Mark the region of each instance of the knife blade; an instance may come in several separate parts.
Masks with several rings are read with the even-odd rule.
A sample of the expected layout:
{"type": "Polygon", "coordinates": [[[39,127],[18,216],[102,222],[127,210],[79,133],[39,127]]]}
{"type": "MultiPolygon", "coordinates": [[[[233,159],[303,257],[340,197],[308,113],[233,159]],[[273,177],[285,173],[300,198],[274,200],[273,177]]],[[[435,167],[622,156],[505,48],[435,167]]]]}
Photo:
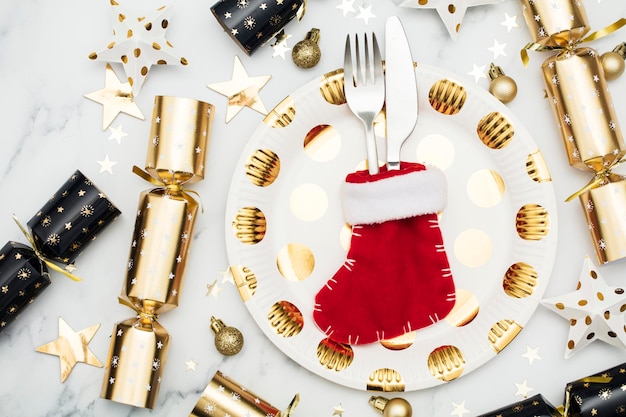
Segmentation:
{"type": "Polygon", "coordinates": [[[386,165],[389,170],[396,170],[400,168],[400,151],[403,143],[414,130],[418,117],[418,97],[417,84],[414,65],[408,40],[400,19],[396,16],[391,16],[386,20],[385,33],[385,81],[386,97],[385,101],[386,111],[386,165]]]}

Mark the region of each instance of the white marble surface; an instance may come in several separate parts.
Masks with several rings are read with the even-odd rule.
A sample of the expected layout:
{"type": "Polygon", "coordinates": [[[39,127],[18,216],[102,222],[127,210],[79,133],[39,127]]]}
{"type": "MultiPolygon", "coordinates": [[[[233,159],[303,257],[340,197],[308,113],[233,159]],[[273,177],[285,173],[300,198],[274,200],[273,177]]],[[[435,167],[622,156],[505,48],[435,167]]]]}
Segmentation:
{"type": "MultiPolygon", "coordinates": [[[[107,193],[124,213],[79,259],[77,274],[86,279],[78,285],[53,272],[53,285],[0,336],[0,416],[187,416],[210,379],[218,368],[282,410],[297,391],[302,397],[295,416],[332,416],[341,403],[344,417],[378,415],[367,403],[370,393],[338,386],[300,367],[270,343],[252,319],[233,285],[221,281],[228,264],[224,243],[224,210],[231,172],[245,142],[264,117],[246,108],[228,124],[224,123],[227,100],[205,85],[230,79],[234,56],[238,54],[250,75],[273,75],[260,94],[268,109],[306,82],[341,65],[343,40],[347,31],[375,31],[382,37],[386,15],[400,15],[407,30],[416,60],[454,71],[471,83],[473,66],[487,66],[492,60],[517,81],[521,91],[509,107],[533,135],[549,165],[555,186],[559,212],[559,245],[553,274],[545,296],[554,296],[573,290],[585,254],[594,254],[579,204],[562,201],[590,177],[568,166],[544,91],[539,65],[545,57],[533,53],[528,69],[522,66],[518,52],[530,39],[517,0],[468,9],[458,40],[452,41],[435,10],[400,9],[390,0],[355,0],[356,13],[342,14],[339,0],[310,0],[304,21],[287,25],[290,47],[313,27],[321,29],[322,61],[313,70],[298,69],[289,58],[274,57],[268,45],[251,57],[244,56],[219,26],[210,11],[211,1],[180,0],[173,2],[173,13],[167,37],[190,65],[153,68],[136,101],[148,119],[155,95],[176,95],[208,101],[217,107],[204,181],[192,187],[201,194],[205,209],[197,224],[180,307],[161,316],[160,321],[173,337],[158,403],[153,411],[138,409],[99,398],[103,369],[78,363],[65,383],[60,383],[58,358],[36,352],[34,348],[57,338],[57,317],[62,316],[76,331],[100,322],[102,326],[89,346],[99,359],[105,362],[113,323],[132,317],[130,309],[117,303],[125,270],[138,196],[149,185],[131,173],[132,165],[143,165],[150,124],[121,114],[112,124],[128,133],[119,144],[101,129],[101,106],[84,98],[84,94],[104,87],[104,63],[88,60],[88,53],[102,49],[110,41],[111,27],[109,1],[47,0],[0,3],[0,119],[2,135],[0,158],[0,228],[3,241],[24,239],[10,217],[12,213],[27,221],[77,167],[107,193]],[[215,351],[209,324],[211,314],[240,329],[246,337],[244,351],[233,357],[223,357],[215,351]],[[217,298],[205,296],[207,284],[217,279],[222,290],[217,298]],[[357,18],[359,7],[369,6],[375,16],[367,22],[357,18]],[[97,162],[106,156],[118,163],[102,174],[97,162]],[[508,32],[504,25],[505,15],[516,16],[517,26],[508,32]],[[495,60],[492,49],[496,41],[507,46],[495,60]],[[197,363],[195,370],[186,370],[189,359],[197,363]]],[[[500,355],[477,370],[450,383],[421,391],[398,394],[411,402],[416,416],[478,415],[522,399],[516,385],[526,381],[532,395],[540,392],[555,405],[562,404],[565,383],[626,361],[625,351],[597,341],[565,361],[563,353],[568,330],[567,321],[540,306],[521,334],[500,355]],[[540,358],[531,362],[524,357],[527,347],[538,348],[540,358]]],[[[598,29],[626,14],[626,4],[621,0],[586,0],[591,27],[598,29]]],[[[626,118],[626,76],[609,83],[619,119],[626,118]]],[[[622,285],[624,278],[624,263],[602,266],[601,271],[610,286],[622,285]]],[[[592,43],[602,53],[623,41],[624,31],[592,43]]],[[[153,8],[163,3],[147,0],[142,3],[153,8]]],[[[489,82],[483,77],[477,84],[486,89],[489,82]]]]}

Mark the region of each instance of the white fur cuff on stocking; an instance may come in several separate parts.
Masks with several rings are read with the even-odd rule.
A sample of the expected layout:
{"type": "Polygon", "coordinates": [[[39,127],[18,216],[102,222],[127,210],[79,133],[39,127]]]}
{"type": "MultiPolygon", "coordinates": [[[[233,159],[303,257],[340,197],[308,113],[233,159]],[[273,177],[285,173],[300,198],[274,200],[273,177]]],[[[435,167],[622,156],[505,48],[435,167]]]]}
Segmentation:
{"type": "Polygon", "coordinates": [[[351,225],[382,223],[391,220],[406,218],[443,211],[447,204],[447,184],[445,176],[442,171],[435,167],[429,165],[425,170],[417,171],[411,171],[403,174],[401,169],[396,176],[378,178],[374,177],[371,182],[356,183],[347,181],[343,183],[341,193],[344,218],[351,225]]]}

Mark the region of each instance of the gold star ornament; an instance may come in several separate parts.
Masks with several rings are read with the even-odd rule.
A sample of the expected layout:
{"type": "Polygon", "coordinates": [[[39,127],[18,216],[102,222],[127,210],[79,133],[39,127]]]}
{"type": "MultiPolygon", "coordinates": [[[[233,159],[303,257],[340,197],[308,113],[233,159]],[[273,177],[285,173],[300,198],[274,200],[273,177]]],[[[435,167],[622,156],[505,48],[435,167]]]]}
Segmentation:
{"type": "Polygon", "coordinates": [[[620,287],[609,287],[593,266],[589,257],[585,257],[576,291],[552,298],[541,300],[542,304],[569,321],[569,331],[565,357],[569,357],[575,353],[576,349],[581,349],[598,339],[620,348],[626,349],[626,323],[623,308],[626,304],[626,291],[620,287]]]}
{"type": "Polygon", "coordinates": [[[490,4],[500,3],[504,0],[402,0],[398,6],[403,7],[421,9],[436,9],[447,29],[452,39],[456,39],[464,17],[468,8],[478,6],[490,4]]]}
{"type": "Polygon", "coordinates": [[[134,101],[134,97],[129,82],[122,83],[116,75],[110,64],[106,64],[105,73],[105,88],[86,94],[85,97],[103,105],[103,110],[102,131],[106,130],[119,113],[124,113],[142,120],[144,120],[144,116],[134,101]]]}
{"type": "Polygon", "coordinates": [[[58,339],[52,342],[40,346],[35,349],[38,352],[54,355],[60,358],[61,382],[65,381],[78,361],[97,367],[103,366],[93,353],[89,350],[88,345],[95,334],[100,327],[100,324],[93,325],[76,333],[67,323],[63,318],[59,317],[58,324],[58,339]]]}
{"type": "Polygon", "coordinates": [[[207,87],[228,98],[228,106],[226,116],[226,124],[241,111],[244,107],[248,107],[266,116],[267,111],[259,95],[260,91],[270,79],[271,75],[250,77],[243,66],[238,56],[235,56],[235,58],[231,80],[207,85],[207,87]]]}

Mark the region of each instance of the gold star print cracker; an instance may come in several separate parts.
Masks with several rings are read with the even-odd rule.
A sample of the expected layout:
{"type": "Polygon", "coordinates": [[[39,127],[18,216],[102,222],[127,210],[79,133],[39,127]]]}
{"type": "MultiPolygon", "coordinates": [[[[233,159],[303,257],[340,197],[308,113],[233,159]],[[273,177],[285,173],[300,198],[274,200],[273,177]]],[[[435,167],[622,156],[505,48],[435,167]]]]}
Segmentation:
{"type": "Polygon", "coordinates": [[[581,349],[596,340],[602,340],[614,346],[622,348],[626,348],[626,331],[624,314],[621,310],[622,306],[626,304],[626,294],[623,288],[617,287],[609,287],[599,273],[593,266],[589,258],[585,256],[576,291],[559,296],[542,300],[542,304],[569,321],[570,326],[565,354],[566,359],[574,354],[577,349],[581,349]]]}
{"type": "Polygon", "coordinates": [[[248,107],[266,116],[267,111],[259,95],[260,91],[270,79],[271,75],[250,77],[243,66],[238,56],[235,56],[235,58],[231,80],[227,81],[209,84],[207,87],[227,97],[228,99],[228,106],[226,116],[226,124],[241,111],[244,107],[248,107]]]}
{"type": "Polygon", "coordinates": [[[103,367],[100,362],[87,346],[99,328],[101,324],[92,325],[85,329],[76,332],[67,324],[63,318],[59,317],[58,322],[58,338],[54,341],[35,348],[37,352],[58,356],[60,361],[61,373],[61,381],[64,383],[76,364],[76,363],[81,362],[98,367],[103,367]]]}
{"type": "Polygon", "coordinates": [[[128,81],[135,96],[138,94],[147,77],[152,65],[159,65],[188,64],[186,59],[176,54],[173,45],[164,37],[170,21],[171,9],[166,6],[160,7],[149,16],[138,16],[122,8],[116,1],[110,1],[113,8],[113,39],[103,51],[90,53],[89,58],[93,60],[122,63],[128,81]]]}

